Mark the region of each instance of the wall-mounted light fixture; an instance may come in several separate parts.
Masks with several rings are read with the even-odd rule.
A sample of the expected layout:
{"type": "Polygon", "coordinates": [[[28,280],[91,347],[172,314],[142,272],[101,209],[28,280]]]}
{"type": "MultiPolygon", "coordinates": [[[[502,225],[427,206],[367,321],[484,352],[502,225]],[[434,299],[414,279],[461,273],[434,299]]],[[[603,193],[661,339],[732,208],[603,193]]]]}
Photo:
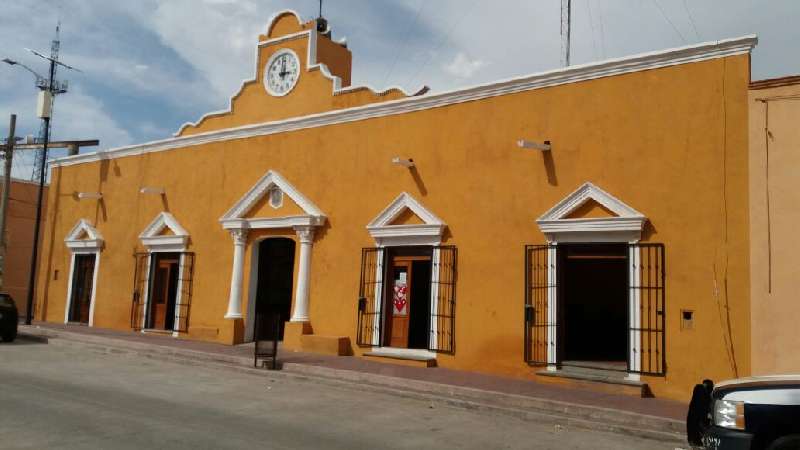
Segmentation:
{"type": "Polygon", "coordinates": [[[83,200],[84,199],[102,199],[103,195],[102,193],[92,192],[94,193],[86,192],[79,192],[77,195],[79,199],[83,200]]]}
{"type": "Polygon", "coordinates": [[[164,195],[166,190],[162,187],[142,187],[139,192],[142,194],[160,195],[164,195]]]}
{"type": "Polygon", "coordinates": [[[399,165],[408,168],[416,167],[414,162],[413,159],[409,158],[394,157],[391,162],[396,165],[399,165]]]}
{"type": "Polygon", "coordinates": [[[540,143],[532,141],[522,139],[517,142],[518,147],[526,149],[534,149],[542,151],[551,151],[551,144],[549,140],[545,140],[544,143],[540,143]]]}

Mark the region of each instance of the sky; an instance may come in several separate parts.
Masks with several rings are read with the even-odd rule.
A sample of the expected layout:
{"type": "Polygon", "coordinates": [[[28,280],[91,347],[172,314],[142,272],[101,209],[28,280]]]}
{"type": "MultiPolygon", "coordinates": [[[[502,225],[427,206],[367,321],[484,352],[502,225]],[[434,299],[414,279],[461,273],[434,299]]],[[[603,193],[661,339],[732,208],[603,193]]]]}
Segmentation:
{"type": "MultiPolygon", "coordinates": [[[[307,20],[317,16],[319,0],[2,0],[0,20],[0,57],[19,61],[44,74],[47,64],[24,49],[31,48],[48,54],[57,22],[61,22],[61,61],[79,68],[81,72],[59,71],[59,78],[69,80],[70,90],[55,101],[52,130],[53,139],[100,139],[100,147],[83,149],[94,151],[171,137],[183,123],[195,121],[206,112],[224,109],[244,79],[252,78],[254,50],[260,33],[265,33],[268,19],[277,11],[292,8],[307,20]]],[[[398,85],[412,91],[424,84],[436,92],[557,68],[561,66],[560,0],[324,0],[324,13],[337,40],[345,36],[353,55],[353,85],[368,84],[377,88],[398,85]]],[[[760,43],[753,52],[752,79],[764,79],[800,73],[800,59],[795,44],[800,41],[800,0],[572,0],[572,64],[588,63],[616,57],[757,33],[760,43]]],[[[8,115],[18,114],[17,135],[38,135],[40,124],[35,116],[36,92],[33,75],[19,68],[0,63],[0,136],[7,136],[8,115]]],[[[29,152],[15,156],[14,176],[28,177],[34,160],[29,152]]]]}

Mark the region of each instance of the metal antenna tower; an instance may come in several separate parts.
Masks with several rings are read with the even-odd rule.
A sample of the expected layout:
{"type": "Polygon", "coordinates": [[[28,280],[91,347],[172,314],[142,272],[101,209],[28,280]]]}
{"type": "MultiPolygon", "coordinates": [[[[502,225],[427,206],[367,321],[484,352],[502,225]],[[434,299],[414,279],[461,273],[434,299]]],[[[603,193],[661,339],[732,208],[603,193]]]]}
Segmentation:
{"type": "Polygon", "coordinates": [[[561,0],[561,39],[562,61],[562,65],[567,68],[570,64],[570,53],[571,39],[570,35],[571,21],[571,0],[561,0]]]}
{"type": "MultiPolygon", "coordinates": [[[[37,87],[43,91],[47,91],[51,94],[50,99],[50,108],[52,111],[52,105],[55,99],[56,95],[66,93],[68,89],[68,81],[61,82],[55,79],[59,64],[70,69],[78,70],[59,62],[60,40],[60,22],[56,28],[56,38],[51,42],[50,57],[44,55],[31,49],[25,49],[34,54],[42,58],[48,60],[52,63],[52,68],[49,80],[42,77],[37,77],[37,87]]],[[[41,178],[42,174],[46,167],[45,154],[45,148],[36,149],[34,167],[32,173],[31,180],[35,181],[41,178]]],[[[50,121],[42,121],[39,132],[39,138],[42,142],[46,134],[49,134],[50,121]]]]}

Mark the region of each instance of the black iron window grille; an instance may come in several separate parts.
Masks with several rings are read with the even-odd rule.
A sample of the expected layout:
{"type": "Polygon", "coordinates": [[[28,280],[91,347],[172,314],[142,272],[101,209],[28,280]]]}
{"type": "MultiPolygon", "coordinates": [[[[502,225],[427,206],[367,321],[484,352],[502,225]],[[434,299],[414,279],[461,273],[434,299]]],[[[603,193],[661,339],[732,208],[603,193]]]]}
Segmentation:
{"type": "MultiPolygon", "coordinates": [[[[140,331],[144,328],[147,317],[146,305],[149,280],[152,280],[151,267],[151,261],[153,253],[145,252],[134,253],[135,265],[131,312],[130,317],[130,326],[135,331],[140,331]]],[[[193,286],[195,254],[191,252],[181,252],[179,259],[178,291],[180,295],[177,295],[175,307],[176,313],[176,319],[173,325],[173,330],[182,333],[188,332],[191,306],[193,293],[193,286]]]]}
{"type": "MultiPolygon", "coordinates": [[[[661,377],[666,374],[666,331],[665,327],[666,305],[666,265],[664,244],[656,243],[628,244],[628,263],[629,267],[628,286],[628,351],[627,372],[661,377]]],[[[560,335],[563,319],[561,304],[562,296],[559,286],[559,247],[547,245],[527,245],[525,251],[524,360],[531,365],[559,365],[561,361],[560,335]]]]}
{"type": "MultiPolygon", "coordinates": [[[[438,246],[433,248],[431,286],[436,301],[431,310],[430,318],[428,350],[438,352],[451,354],[455,352],[455,317],[457,270],[457,248],[453,246],[438,246]]],[[[356,339],[358,345],[363,347],[380,346],[384,340],[382,323],[385,319],[383,312],[384,304],[383,297],[387,266],[387,252],[382,248],[362,248],[361,275],[358,302],[357,334],[356,339]]]]}

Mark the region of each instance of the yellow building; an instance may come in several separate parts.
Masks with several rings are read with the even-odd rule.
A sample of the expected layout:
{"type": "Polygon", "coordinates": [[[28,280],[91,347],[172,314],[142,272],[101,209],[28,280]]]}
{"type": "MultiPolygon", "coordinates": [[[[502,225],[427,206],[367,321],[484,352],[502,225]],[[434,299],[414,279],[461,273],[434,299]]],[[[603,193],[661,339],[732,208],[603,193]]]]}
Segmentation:
{"type": "Polygon", "coordinates": [[[293,11],[277,14],[258,41],[254,78],[244,82],[226,110],[209,114],[165,140],[59,159],[54,163],[38,296],[40,318],[53,322],[72,321],[78,305],[89,305],[89,326],[171,333],[177,337],[235,344],[252,339],[255,316],[277,312],[285,319],[284,348],[406,360],[450,368],[547,380],[552,376],[580,377],[576,366],[619,375],[620,382],[647,386],[657,396],[684,398],[701,377],[728,378],[750,372],[748,121],[749,55],[756,37],[738,38],[560,69],[442,93],[383,91],[350,85],[351,52],[333,38],[325,22],[303,22],[293,11]],[[101,193],[101,200],[78,200],[76,192],[101,193]]]}
{"type": "Polygon", "coordinates": [[[797,324],[800,317],[800,304],[797,300],[796,284],[800,277],[800,267],[796,259],[800,244],[794,237],[795,226],[800,218],[800,195],[797,188],[800,165],[800,131],[796,125],[800,114],[800,77],[795,76],[752,82],[750,93],[750,149],[751,255],[752,348],[758,350],[753,352],[752,367],[753,374],[800,373],[800,341],[797,336],[797,324]]]}

